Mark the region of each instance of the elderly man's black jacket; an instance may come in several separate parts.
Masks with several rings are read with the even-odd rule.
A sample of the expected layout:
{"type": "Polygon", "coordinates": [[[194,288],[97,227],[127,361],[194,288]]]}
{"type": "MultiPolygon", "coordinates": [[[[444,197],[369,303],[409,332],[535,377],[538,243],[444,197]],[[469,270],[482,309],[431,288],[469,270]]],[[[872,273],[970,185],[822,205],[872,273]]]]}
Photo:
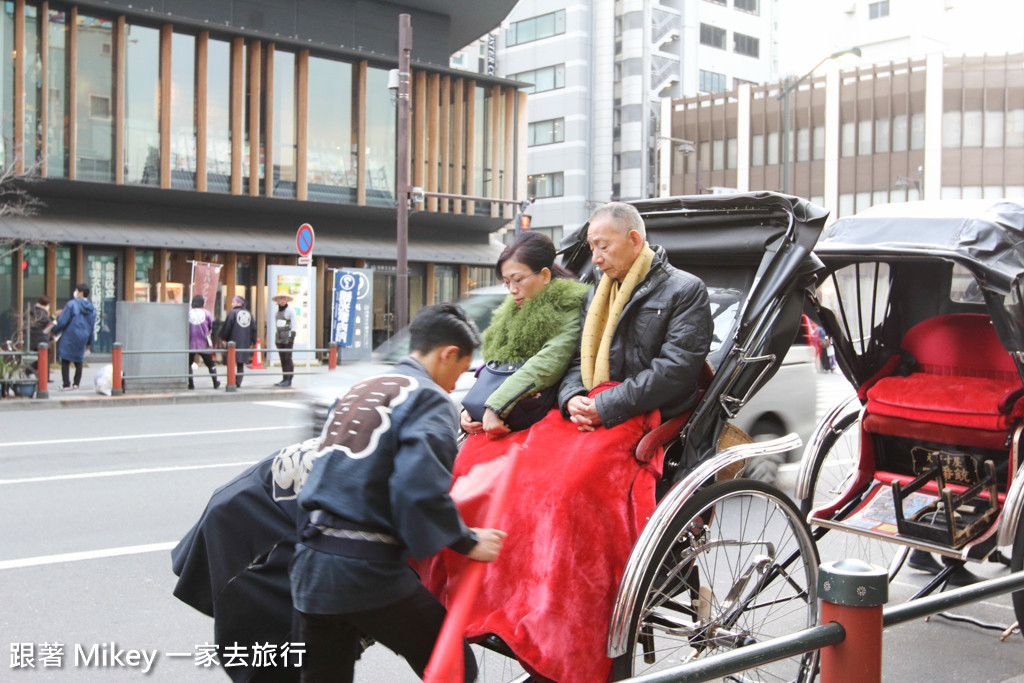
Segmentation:
{"type": "MultiPolygon", "coordinates": [[[[713,324],[706,286],[700,279],[669,264],[663,248],[655,247],[655,257],[648,275],[637,287],[625,307],[614,331],[610,353],[610,379],[621,383],[597,395],[597,409],[603,425],[613,427],[634,416],[660,408],[663,420],[679,414],[691,406],[697,398],[699,376],[709,350],[713,332],[713,324]]],[[[580,356],[578,351],[560,386],[559,402],[564,416],[569,417],[565,407],[572,397],[586,394],[580,371],[580,356]]],[[[595,292],[595,288],[590,290],[582,302],[581,329],[595,292]]]]}

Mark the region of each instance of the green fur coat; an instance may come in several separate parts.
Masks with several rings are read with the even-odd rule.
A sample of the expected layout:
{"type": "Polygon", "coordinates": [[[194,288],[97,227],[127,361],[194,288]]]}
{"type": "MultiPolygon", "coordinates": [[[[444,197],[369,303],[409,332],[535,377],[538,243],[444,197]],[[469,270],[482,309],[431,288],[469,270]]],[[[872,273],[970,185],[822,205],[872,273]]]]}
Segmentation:
{"type": "Polygon", "coordinates": [[[520,399],[559,383],[574,354],[578,351],[580,328],[579,322],[580,306],[589,286],[569,279],[554,278],[537,296],[518,306],[510,295],[495,312],[491,323],[484,332],[482,353],[485,360],[513,364],[523,362],[523,366],[487,399],[486,405],[501,417],[505,417],[520,399]]]}

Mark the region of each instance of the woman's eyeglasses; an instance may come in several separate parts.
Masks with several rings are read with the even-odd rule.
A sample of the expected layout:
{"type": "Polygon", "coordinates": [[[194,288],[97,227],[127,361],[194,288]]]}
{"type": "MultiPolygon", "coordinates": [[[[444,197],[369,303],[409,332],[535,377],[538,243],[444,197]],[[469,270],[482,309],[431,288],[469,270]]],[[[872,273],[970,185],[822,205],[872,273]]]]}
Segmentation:
{"type": "Polygon", "coordinates": [[[523,282],[537,274],[536,272],[533,272],[525,276],[516,276],[510,279],[503,279],[502,282],[503,286],[507,289],[520,288],[523,282]]]}

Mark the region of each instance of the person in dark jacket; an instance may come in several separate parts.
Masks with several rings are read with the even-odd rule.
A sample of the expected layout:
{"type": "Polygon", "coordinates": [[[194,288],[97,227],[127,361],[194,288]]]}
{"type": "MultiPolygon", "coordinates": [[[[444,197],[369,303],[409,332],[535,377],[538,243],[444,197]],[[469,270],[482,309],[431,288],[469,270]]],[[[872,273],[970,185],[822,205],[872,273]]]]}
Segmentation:
{"type": "Polygon", "coordinates": [[[287,305],[293,298],[289,295],[279,292],[273,299],[279,307],[274,317],[275,333],[275,345],[278,350],[282,369],[282,380],[274,385],[280,387],[291,387],[294,367],[291,349],[293,348],[298,325],[296,312],[287,305]]]}
{"type": "Polygon", "coordinates": [[[252,315],[247,309],[245,299],[240,296],[235,296],[232,301],[232,308],[219,330],[219,337],[226,342],[233,341],[236,346],[235,360],[236,368],[235,386],[240,387],[242,383],[245,365],[249,362],[250,353],[246,350],[253,346],[254,340],[254,327],[252,315]]]}
{"type": "Polygon", "coordinates": [[[78,283],[72,298],[63,308],[53,329],[54,335],[60,335],[58,353],[62,366],[62,390],[78,388],[81,380],[85,354],[91,349],[96,326],[96,310],[89,298],[90,288],[87,283],[78,283]],[[75,363],[74,384],[70,380],[70,363],[75,363]]]}
{"type": "MultiPolygon", "coordinates": [[[[50,333],[54,325],[54,321],[50,314],[49,308],[51,300],[48,296],[42,295],[36,301],[29,314],[29,334],[30,350],[37,352],[41,344],[50,342],[50,333]]],[[[38,360],[32,366],[38,374],[38,360]]]]}
{"type": "Polygon", "coordinates": [[[214,389],[219,388],[220,383],[217,377],[215,365],[212,354],[212,341],[211,337],[212,323],[212,314],[204,308],[205,298],[201,295],[195,295],[192,299],[188,316],[189,322],[189,346],[190,352],[188,356],[188,389],[193,390],[194,386],[192,370],[192,365],[197,355],[206,366],[211,376],[214,389]]]}
{"type": "Polygon", "coordinates": [[[603,273],[600,283],[584,298],[580,349],[561,384],[559,402],[564,416],[572,420],[581,431],[592,431],[600,426],[613,427],[633,417],[659,408],[663,421],[682,413],[696,401],[700,373],[710,348],[713,326],[707,289],[701,279],[671,266],[662,247],[651,248],[646,239],[646,230],[639,212],[629,204],[614,202],[598,208],[590,218],[588,236],[593,262],[603,273]],[[590,398],[587,393],[608,380],[620,383],[590,398]]]}
{"type": "MultiPolygon", "coordinates": [[[[290,569],[293,601],[299,614],[300,636],[306,648],[301,681],[352,681],[361,633],[402,655],[421,678],[446,615],[443,605],[422,585],[408,562],[410,555],[421,560],[447,547],[476,560],[490,562],[497,557],[505,533],[492,529],[468,529],[448,493],[456,451],[457,413],[448,395],[470,363],[473,349],[481,343],[478,330],[459,307],[449,303],[422,307],[410,325],[410,354],[387,373],[358,382],[336,403],[322,437],[322,450],[297,498],[307,515],[290,569]]],[[[476,663],[465,641],[467,682],[476,678],[476,663]]]]}

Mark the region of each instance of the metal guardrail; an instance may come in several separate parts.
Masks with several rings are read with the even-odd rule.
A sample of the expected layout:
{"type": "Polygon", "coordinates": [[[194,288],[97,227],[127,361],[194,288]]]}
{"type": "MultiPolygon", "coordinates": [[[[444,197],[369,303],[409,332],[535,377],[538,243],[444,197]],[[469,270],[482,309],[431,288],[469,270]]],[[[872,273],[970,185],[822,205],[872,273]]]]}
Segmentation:
{"type": "MultiPolygon", "coordinates": [[[[771,663],[817,650],[822,650],[821,683],[831,683],[842,680],[854,680],[842,659],[829,661],[828,650],[847,641],[877,641],[877,647],[867,651],[861,648],[853,648],[858,658],[881,660],[881,632],[883,628],[901,624],[994,596],[1024,590],[1024,570],[1006,576],[992,579],[882,609],[881,603],[872,606],[870,596],[858,606],[840,596],[837,604],[822,599],[823,620],[828,618],[829,608],[839,607],[839,611],[833,610],[836,619],[799,632],[653,673],[627,679],[622,683],[698,683],[724,677],[771,663]],[[879,608],[881,618],[874,621],[853,616],[848,620],[843,617],[843,606],[861,610],[872,607],[879,608]]],[[[864,586],[857,586],[852,594],[848,591],[857,580],[856,574],[845,573],[847,584],[841,587],[848,596],[861,594],[864,586]]],[[[818,585],[823,583],[822,577],[836,579],[828,571],[843,563],[858,562],[849,560],[821,566],[818,585]]],[[[885,577],[885,572],[876,568],[877,574],[864,573],[861,582],[869,584],[885,577]]],[[[881,683],[880,665],[876,676],[855,676],[859,683],[881,683]]]]}

